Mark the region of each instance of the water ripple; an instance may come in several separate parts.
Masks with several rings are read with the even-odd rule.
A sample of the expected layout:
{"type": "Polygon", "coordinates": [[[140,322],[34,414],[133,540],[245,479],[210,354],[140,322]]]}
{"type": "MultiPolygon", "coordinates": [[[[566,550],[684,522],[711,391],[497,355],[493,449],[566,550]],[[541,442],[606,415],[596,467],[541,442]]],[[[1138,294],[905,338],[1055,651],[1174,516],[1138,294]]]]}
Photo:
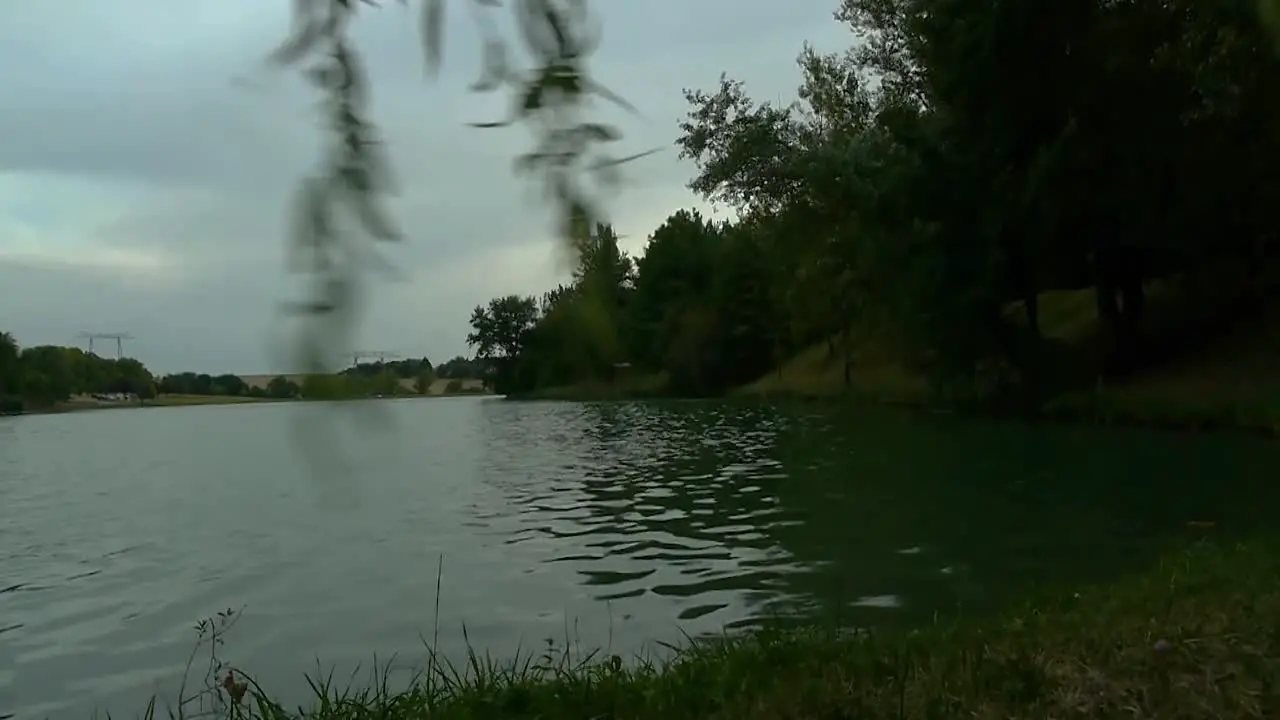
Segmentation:
{"type": "Polygon", "coordinates": [[[314,476],[293,445],[299,406],[211,407],[9,418],[0,421],[0,693],[0,715],[82,717],[94,707],[134,714],[156,690],[172,694],[193,640],[192,623],[223,608],[246,607],[225,651],[229,659],[254,669],[286,702],[301,696],[317,656],[341,673],[377,655],[409,668],[423,653],[419,637],[438,637],[445,654],[463,654],[463,624],[472,643],[499,656],[553,638],[625,654],[665,641],[742,626],[816,618],[854,625],[927,617],[939,609],[985,607],[1049,576],[1096,575],[1147,557],[1169,527],[1185,531],[1184,512],[1213,517],[1225,528],[1266,522],[1275,445],[1066,430],[1044,432],[976,424],[909,423],[893,415],[851,419],[838,413],[710,404],[519,404],[473,399],[387,402],[392,431],[346,437],[352,473],[314,476]],[[1181,482],[1179,496],[1167,492],[1177,474],[1211,478],[1213,485],[1181,482]],[[435,617],[437,572],[441,571],[440,617],[435,617]]]}

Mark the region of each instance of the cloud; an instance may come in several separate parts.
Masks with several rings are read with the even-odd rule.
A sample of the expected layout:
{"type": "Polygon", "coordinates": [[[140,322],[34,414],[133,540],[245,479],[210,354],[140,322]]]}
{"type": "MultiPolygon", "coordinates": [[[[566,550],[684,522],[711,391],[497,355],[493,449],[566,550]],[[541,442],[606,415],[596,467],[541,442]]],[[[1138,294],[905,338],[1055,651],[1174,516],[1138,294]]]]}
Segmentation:
{"type": "MultiPolygon", "coordinates": [[[[0,76],[0,269],[0,328],[13,331],[23,344],[69,343],[80,330],[128,331],[138,338],[125,349],[157,370],[268,372],[279,366],[269,341],[282,327],[275,307],[296,292],[297,280],[285,275],[283,238],[297,181],[313,168],[322,138],[314,98],[293,73],[269,72],[261,60],[288,29],[287,0],[192,0],[186,3],[117,0],[111,3],[31,3],[0,26],[0,64],[16,70],[0,76]]],[[[393,4],[359,16],[353,31],[373,84],[373,109],[401,190],[387,208],[406,231],[407,241],[380,248],[405,279],[373,286],[360,343],[438,360],[464,352],[469,309],[495,295],[546,290],[568,274],[557,261],[549,211],[528,183],[512,176],[512,159],[530,145],[525,129],[477,130],[464,123],[503,117],[511,98],[468,94],[466,87],[479,74],[479,43],[470,17],[453,2],[446,37],[445,71],[436,83],[425,81],[414,16],[393,4]]],[[[697,201],[684,187],[691,173],[671,149],[684,108],[682,87],[713,87],[722,70],[742,79],[760,99],[788,98],[799,79],[793,60],[805,39],[835,50],[847,41],[827,2],[774,3],[763,0],[651,1],[647,3],[597,3],[605,32],[591,71],[641,110],[640,118],[601,106],[600,113],[626,131],[623,153],[660,146],[668,150],[627,167],[625,191],[610,202],[611,218],[633,252],[668,213],[697,201]]]]}

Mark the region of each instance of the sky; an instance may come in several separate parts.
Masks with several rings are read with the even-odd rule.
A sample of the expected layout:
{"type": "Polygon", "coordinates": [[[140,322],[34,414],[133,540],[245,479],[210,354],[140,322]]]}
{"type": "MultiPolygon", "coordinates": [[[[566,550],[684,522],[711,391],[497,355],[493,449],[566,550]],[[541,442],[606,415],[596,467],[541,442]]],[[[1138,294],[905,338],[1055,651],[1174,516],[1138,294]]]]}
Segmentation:
{"type": "MultiPolygon", "coordinates": [[[[81,332],[127,332],[125,351],[158,372],[262,373],[291,371],[280,344],[289,329],[279,304],[299,297],[299,279],[287,273],[285,237],[297,184],[316,164],[322,144],[314,97],[293,72],[268,69],[262,60],[289,31],[289,0],[114,0],[25,3],[0,28],[0,178],[0,329],[12,332],[23,346],[85,344],[81,332]]],[[[471,308],[501,294],[539,294],[567,278],[568,270],[556,244],[550,208],[529,180],[513,175],[511,160],[532,145],[528,129],[475,130],[465,123],[501,119],[510,99],[467,92],[481,68],[479,36],[464,0],[449,1],[443,70],[433,81],[424,72],[416,15],[393,2],[361,10],[351,31],[372,83],[372,116],[386,142],[399,191],[386,207],[407,237],[382,249],[400,277],[370,279],[356,346],[439,361],[470,353],[465,342],[471,308]]],[[[618,155],[661,147],[661,152],[625,166],[623,187],[605,207],[626,248],[635,253],[664,218],[681,207],[709,208],[685,188],[695,169],[673,147],[686,108],[682,88],[715,89],[721,71],[744,82],[758,100],[790,101],[800,80],[795,58],[806,40],[825,52],[845,49],[852,38],[832,17],[836,0],[595,0],[604,36],[589,65],[592,76],[639,108],[639,117],[600,107],[597,114],[625,132],[618,155]]]]}

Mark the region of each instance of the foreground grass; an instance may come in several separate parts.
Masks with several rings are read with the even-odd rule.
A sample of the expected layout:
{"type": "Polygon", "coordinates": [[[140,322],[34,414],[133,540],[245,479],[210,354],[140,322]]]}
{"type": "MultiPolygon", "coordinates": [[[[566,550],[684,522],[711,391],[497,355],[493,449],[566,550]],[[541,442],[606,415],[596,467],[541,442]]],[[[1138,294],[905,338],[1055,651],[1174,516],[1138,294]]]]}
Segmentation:
{"type": "Polygon", "coordinates": [[[1141,576],[1112,586],[1080,591],[995,619],[930,626],[905,635],[852,634],[821,630],[769,633],[693,643],[665,664],[627,665],[616,657],[576,659],[565,655],[502,664],[474,655],[465,667],[457,668],[433,656],[420,678],[407,691],[393,692],[383,683],[343,691],[315,682],[316,702],[306,711],[288,711],[245,676],[233,673],[217,688],[225,700],[227,691],[243,696],[238,704],[223,704],[224,711],[236,717],[399,718],[995,718],[1280,718],[1280,543],[1256,542],[1229,546],[1197,544],[1141,576]]]}

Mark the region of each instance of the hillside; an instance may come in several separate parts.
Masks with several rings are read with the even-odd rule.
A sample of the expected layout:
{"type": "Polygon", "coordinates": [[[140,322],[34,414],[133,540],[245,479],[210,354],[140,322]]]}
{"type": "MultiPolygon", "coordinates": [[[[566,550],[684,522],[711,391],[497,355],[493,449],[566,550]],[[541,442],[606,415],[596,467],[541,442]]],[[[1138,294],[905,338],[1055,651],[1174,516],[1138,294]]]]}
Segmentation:
{"type": "MultiPolygon", "coordinates": [[[[1254,320],[1244,322],[1193,347],[1174,347],[1165,360],[1123,381],[1101,382],[1064,394],[1050,402],[1049,411],[1157,421],[1247,425],[1280,430],[1280,308],[1273,309],[1254,320]]],[[[857,348],[849,388],[844,385],[842,359],[831,355],[824,343],[806,349],[774,371],[737,390],[738,394],[790,394],[814,397],[851,394],[880,401],[905,402],[922,400],[924,383],[876,347],[857,348]]],[[[1086,362],[1099,331],[1091,290],[1046,293],[1041,296],[1043,329],[1047,341],[1061,343],[1077,350],[1074,356],[1086,362]]],[[[1182,310],[1159,286],[1153,287],[1150,320],[1153,335],[1160,338],[1165,328],[1181,325],[1173,320],[1182,310]]]]}

